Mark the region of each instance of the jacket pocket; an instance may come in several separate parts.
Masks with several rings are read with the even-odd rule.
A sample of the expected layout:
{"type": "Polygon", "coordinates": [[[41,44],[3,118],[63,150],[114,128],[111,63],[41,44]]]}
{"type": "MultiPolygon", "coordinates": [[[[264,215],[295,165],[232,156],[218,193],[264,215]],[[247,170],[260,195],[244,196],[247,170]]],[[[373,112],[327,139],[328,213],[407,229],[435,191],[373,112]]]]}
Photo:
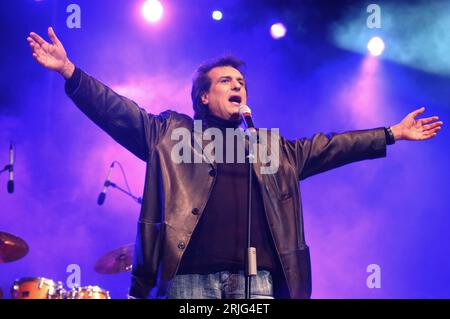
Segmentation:
{"type": "Polygon", "coordinates": [[[292,194],[290,190],[286,189],[283,188],[279,180],[278,175],[279,174],[271,174],[266,176],[266,181],[268,181],[268,189],[269,193],[274,194],[279,201],[283,201],[288,200],[292,198],[292,194]]]}

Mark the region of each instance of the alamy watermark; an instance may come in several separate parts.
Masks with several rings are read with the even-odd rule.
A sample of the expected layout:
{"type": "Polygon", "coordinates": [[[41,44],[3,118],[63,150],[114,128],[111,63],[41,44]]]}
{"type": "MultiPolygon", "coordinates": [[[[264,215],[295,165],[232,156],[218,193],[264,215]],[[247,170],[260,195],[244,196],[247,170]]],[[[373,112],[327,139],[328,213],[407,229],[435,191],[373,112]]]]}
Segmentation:
{"type": "Polygon", "coordinates": [[[381,267],[377,264],[371,264],[367,266],[366,271],[366,272],[371,274],[366,278],[366,284],[369,289],[380,288],[381,288],[381,267]]]}
{"type": "Polygon", "coordinates": [[[367,17],[366,24],[369,29],[374,29],[372,28],[380,29],[381,27],[381,7],[377,4],[370,4],[369,6],[368,4],[366,11],[371,14],[367,17]]]}
{"type": "Polygon", "coordinates": [[[175,164],[188,163],[245,163],[247,158],[249,163],[257,163],[260,167],[260,174],[273,174],[277,172],[279,167],[279,148],[280,142],[279,129],[275,128],[270,130],[263,129],[259,129],[256,135],[250,138],[239,128],[225,128],[225,135],[222,130],[212,127],[202,130],[202,120],[194,120],[194,131],[183,127],[174,129],[171,134],[171,140],[176,142],[171,151],[171,159],[175,164]],[[252,141],[255,143],[246,143],[246,139],[252,141]]]}
{"type": "Polygon", "coordinates": [[[67,287],[72,288],[81,286],[81,267],[77,264],[69,264],[66,268],[66,272],[71,274],[66,278],[66,283],[67,287]]]}
{"type": "Polygon", "coordinates": [[[66,13],[70,13],[69,14],[66,20],[66,26],[70,29],[75,29],[73,28],[80,29],[81,27],[81,9],[79,5],[77,4],[69,4],[66,9],[66,13]]]}

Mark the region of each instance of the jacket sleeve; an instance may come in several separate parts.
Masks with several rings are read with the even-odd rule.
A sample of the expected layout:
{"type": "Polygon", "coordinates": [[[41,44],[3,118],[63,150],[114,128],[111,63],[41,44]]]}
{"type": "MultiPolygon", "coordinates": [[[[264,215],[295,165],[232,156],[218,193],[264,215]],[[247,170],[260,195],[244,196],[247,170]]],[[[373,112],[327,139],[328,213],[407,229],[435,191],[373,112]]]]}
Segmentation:
{"type": "Polygon", "coordinates": [[[84,72],[77,67],[71,78],[66,81],[65,89],[66,93],[81,111],[85,114],[95,123],[115,140],[142,160],[147,160],[149,152],[157,144],[161,137],[166,131],[170,117],[170,112],[165,112],[159,115],[148,114],[134,102],[118,94],[102,83],[84,72]]]}
{"type": "Polygon", "coordinates": [[[382,157],[386,157],[386,139],[384,127],[375,129],[353,131],[337,134],[333,133],[328,135],[322,134],[316,134],[310,139],[304,138],[291,141],[285,141],[285,149],[289,158],[294,161],[297,169],[299,181],[313,175],[357,161],[382,157]]]}

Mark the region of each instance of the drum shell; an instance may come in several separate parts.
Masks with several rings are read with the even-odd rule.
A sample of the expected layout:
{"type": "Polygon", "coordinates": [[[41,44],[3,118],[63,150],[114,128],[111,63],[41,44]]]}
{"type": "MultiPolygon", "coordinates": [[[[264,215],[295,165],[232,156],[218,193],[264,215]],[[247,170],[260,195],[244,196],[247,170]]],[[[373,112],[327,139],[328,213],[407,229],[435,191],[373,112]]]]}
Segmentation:
{"type": "Polygon", "coordinates": [[[52,280],[47,278],[41,277],[25,277],[15,281],[11,289],[11,298],[14,299],[64,299],[65,295],[65,291],[62,287],[62,282],[57,284],[52,280]]]}
{"type": "Polygon", "coordinates": [[[111,299],[109,293],[110,292],[103,289],[98,286],[86,286],[84,287],[74,287],[67,293],[66,298],[69,299],[111,299]]]}

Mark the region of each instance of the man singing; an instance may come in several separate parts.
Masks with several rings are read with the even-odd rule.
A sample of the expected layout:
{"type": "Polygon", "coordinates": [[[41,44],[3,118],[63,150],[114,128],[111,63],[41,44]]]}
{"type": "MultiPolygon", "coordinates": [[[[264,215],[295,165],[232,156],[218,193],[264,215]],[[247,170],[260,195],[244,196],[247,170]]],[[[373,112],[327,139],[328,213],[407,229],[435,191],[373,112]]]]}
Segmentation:
{"type": "MultiPolygon", "coordinates": [[[[202,120],[202,126],[195,125],[193,118],[170,110],[157,115],[148,113],[126,97],[120,96],[111,89],[73,65],[51,27],[48,31],[51,44],[32,31],[27,39],[32,49],[33,56],[39,64],[62,75],[66,81],[65,86],[66,92],[80,110],[118,142],[147,163],[143,201],[139,219],[132,271],[132,281],[129,295],[133,298],[243,298],[246,227],[247,193],[249,160],[239,161],[174,161],[173,150],[179,141],[173,139],[173,133],[181,129],[195,134],[213,128],[221,132],[237,128],[241,124],[240,107],[247,104],[246,80],[242,72],[243,63],[235,58],[220,58],[199,67],[193,80],[191,96],[196,120],[202,120]]],[[[310,251],[305,241],[299,181],[316,174],[353,162],[386,156],[386,146],[401,140],[419,141],[433,138],[442,127],[437,116],[418,119],[425,109],[421,108],[410,113],[399,123],[394,126],[326,135],[317,133],[310,139],[287,140],[279,136],[275,145],[267,144],[268,152],[278,154],[277,170],[264,174],[262,163],[256,160],[252,165],[251,228],[252,246],[256,248],[258,270],[251,282],[251,298],[309,298],[311,294],[310,251]]],[[[223,141],[224,158],[236,158],[225,155],[236,150],[223,141]]],[[[194,139],[187,151],[199,155],[194,139]]],[[[258,134],[266,134],[269,138],[276,133],[259,129],[258,134]]]]}

